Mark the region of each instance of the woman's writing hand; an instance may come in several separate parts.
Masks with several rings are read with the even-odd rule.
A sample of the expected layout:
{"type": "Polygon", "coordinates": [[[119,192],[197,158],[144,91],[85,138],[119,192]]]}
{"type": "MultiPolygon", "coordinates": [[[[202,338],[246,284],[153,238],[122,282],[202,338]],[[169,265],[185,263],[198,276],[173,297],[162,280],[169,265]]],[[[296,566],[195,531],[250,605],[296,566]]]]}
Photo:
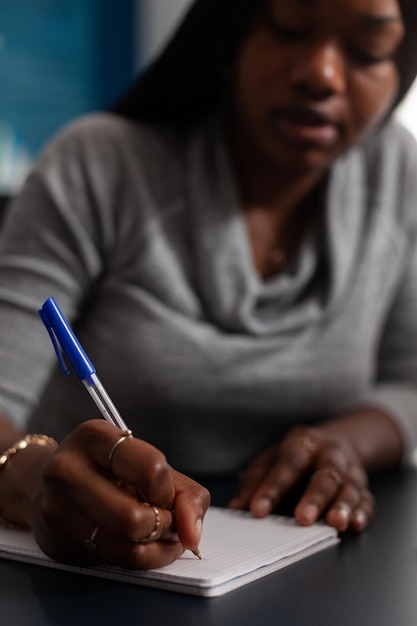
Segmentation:
{"type": "Polygon", "coordinates": [[[273,511],[279,504],[283,497],[303,481],[307,480],[306,486],[295,508],[294,516],[301,525],[310,525],[323,516],[327,523],[341,532],[348,530],[361,531],[369,524],[374,512],[374,499],[368,488],[367,475],[354,450],[344,438],[315,427],[298,427],[293,429],[279,442],[257,456],[240,476],[240,487],[237,495],[229,504],[230,508],[243,509],[248,508],[257,517],[262,517],[273,511]]]}
{"type": "Polygon", "coordinates": [[[200,539],[203,518],[209,505],[210,498],[207,490],[185,476],[172,469],[161,452],[146,442],[133,438],[126,438],[114,448],[113,447],[124,433],[102,420],[92,420],[77,427],[63,442],[45,466],[33,506],[32,529],[40,546],[49,556],[60,561],[81,564],[98,564],[103,562],[129,569],[145,569],[159,567],[170,563],[180,556],[185,549],[196,550],[200,539]],[[115,453],[108,459],[113,448],[115,453]]]}

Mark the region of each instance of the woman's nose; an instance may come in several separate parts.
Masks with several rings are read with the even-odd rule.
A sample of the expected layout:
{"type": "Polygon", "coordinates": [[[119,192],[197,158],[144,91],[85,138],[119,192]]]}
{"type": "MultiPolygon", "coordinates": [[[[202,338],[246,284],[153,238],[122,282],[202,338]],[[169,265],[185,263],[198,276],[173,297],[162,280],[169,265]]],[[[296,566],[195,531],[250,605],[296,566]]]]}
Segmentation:
{"type": "Polygon", "coordinates": [[[336,42],[326,41],[328,42],[316,42],[306,46],[302,53],[295,55],[290,71],[290,79],[294,87],[302,90],[311,97],[318,98],[325,98],[338,93],[342,93],[346,87],[345,66],[343,54],[336,42]]]}

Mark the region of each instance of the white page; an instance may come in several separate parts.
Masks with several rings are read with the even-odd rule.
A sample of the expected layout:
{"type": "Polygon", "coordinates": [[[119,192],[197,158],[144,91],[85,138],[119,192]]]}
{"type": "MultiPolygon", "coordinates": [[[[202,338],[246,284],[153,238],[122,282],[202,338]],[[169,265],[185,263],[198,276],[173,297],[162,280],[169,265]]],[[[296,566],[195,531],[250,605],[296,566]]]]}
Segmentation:
{"type": "Polygon", "coordinates": [[[47,558],[38,547],[30,531],[0,528],[0,556],[78,573],[187,593],[211,597],[220,595],[264,576],[338,542],[337,530],[320,523],[307,527],[300,526],[291,518],[271,515],[262,519],[255,519],[249,513],[211,507],[206,515],[200,549],[203,559],[199,560],[189,551],[171,565],[153,570],[133,572],[112,567],[95,567],[89,568],[63,565],[47,558]]]}

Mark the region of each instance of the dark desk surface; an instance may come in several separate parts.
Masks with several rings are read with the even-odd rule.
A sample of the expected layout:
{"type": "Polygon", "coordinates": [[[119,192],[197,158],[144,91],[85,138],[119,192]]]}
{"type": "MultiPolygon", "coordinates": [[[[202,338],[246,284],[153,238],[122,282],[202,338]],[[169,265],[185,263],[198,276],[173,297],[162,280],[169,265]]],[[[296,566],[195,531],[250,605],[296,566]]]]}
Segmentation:
{"type": "Polygon", "coordinates": [[[384,478],[375,483],[374,492],[377,498],[377,516],[370,529],[362,535],[343,538],[341,544],[219,598],[206,599],[122,584],[6,561],[0,561],[0,616],[3,624],[78,626],[89,625],[167,626],[176,623],[186,626],[252,626],[256,625],[293,626],[416,626],[417,620],[417,471],[408,470],[384,478]]]}

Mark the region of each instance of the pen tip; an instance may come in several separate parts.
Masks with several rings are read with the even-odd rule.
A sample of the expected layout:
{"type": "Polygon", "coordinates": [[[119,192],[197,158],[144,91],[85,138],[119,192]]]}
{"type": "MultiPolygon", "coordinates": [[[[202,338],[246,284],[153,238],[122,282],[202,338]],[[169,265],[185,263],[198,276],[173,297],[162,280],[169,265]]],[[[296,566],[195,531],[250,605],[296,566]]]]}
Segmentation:
{"type": "Polygon", "coordinates": [[[202,558],[202,556],[199,549],[197,548],[196,550],[192,550],[192,552],[197,558],[201,560],[202,558]]]}

